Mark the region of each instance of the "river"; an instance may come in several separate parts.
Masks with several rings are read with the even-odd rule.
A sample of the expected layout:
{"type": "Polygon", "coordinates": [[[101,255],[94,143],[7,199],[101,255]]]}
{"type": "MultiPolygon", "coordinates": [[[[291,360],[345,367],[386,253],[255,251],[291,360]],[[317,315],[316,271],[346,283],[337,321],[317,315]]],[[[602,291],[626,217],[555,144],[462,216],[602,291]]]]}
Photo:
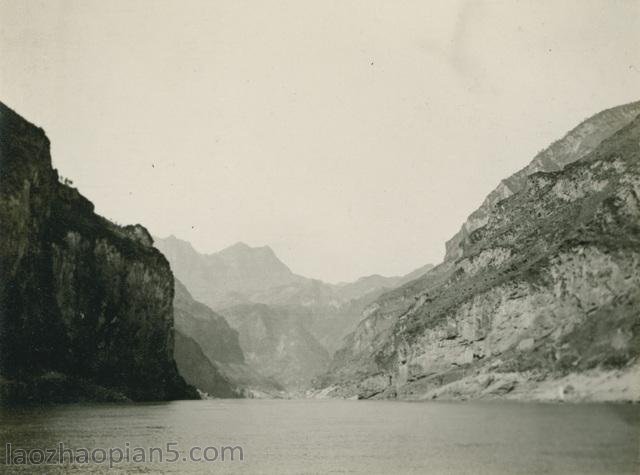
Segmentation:
{"type": "Polygon", "coordinates": [[[506,402],[423,402],[316,400],[246,400],[191,401],[145,404],[85,404],[0,409],[0,470],[4,473],[107,473],[110,463],[115,471],[130,473],[471,473],[477,474],[516,473],[600,474],[637,473],[640,442],[640,406],[617,404],[545,404],[506,402]],[[84,463],[87,451],[93,463],[84,463]],[[60,461],[60,449],[67,451],[60,461]]]}

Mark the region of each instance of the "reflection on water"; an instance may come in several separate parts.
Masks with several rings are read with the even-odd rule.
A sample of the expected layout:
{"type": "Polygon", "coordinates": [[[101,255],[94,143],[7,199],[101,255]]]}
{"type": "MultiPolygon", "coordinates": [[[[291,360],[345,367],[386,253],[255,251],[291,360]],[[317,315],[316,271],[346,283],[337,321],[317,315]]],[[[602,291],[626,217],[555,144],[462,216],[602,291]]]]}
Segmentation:
{"type": "Polygon", "coordinates": [[[636,405],[587,404],[583,405],[498,403],[467,403],[316,400],[214,400],[210,401],[184,401],[155,404],[97,404],[1,409],[0,414],[0,472],[63,473],[107,472],[108,464],[88,466],[81,463],[42,467],[6,465],[6,443],[13,448],[57,448],[60,442],[67,448],[136,448],[165,447],[169,442],[180,451],[177,463],[115,463],[114,468],[131,473],[237,472],[244,473],[560,473],[639,473],[638,452],[640,441],[640,407],[636,405]],[[182,462],[193,446],[203,447],[242,446],[244,460],[204,462],[182,462]]]}

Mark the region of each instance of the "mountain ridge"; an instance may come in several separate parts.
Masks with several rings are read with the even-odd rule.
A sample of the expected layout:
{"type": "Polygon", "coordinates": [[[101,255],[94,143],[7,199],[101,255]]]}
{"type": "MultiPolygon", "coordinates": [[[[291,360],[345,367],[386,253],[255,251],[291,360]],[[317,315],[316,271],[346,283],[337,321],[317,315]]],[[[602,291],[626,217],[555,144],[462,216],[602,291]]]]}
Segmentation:
{"type": "Polygon", "coordinates": [[[279,397],[284,389],[275,379],[264,376],[247,362],[240,343],[238,331],[231,327],[225,317],[215,312],[204,304],[195,300],[184,285],[176,277],[175,282],[174,310],[176,338],[174,352],[178,368],[188,383],[204,392],[209,396],[228,398],[264,396],[279,397]]]}
{"type": "MultiPolygon", "coordinates": [[[[288,390],[298,393],[310,387],[312,380],[328,368],[330,357],[346,334],[354,328],[364,308],[381,293],[404,281],[405,277],[366,276],[352,283],[330,284],[296,275],[277,256],[269,246],[252,247],[240,242],[212,254],[199,254],[190,243],[172,236],[164,239],[156,237],[155,244],[169,260],[177,281],[182,281],[193,297],[223,316],[238,333],[243,354],[251,356],[246,365],[288,390]]],[[[198,338],[197,332],[189,335],[200,344],[206,354],[209,343],[198,338]]],[[[425,272],[431,267],[426,265],[410,274],[425,272]]]]}
{"type": "MultiPolygon", "coordinates": [[[[565,156],[563,169],[526,174],[518,190],[486,207],[487,216],[464,236],[457,235],[456,248],[441,264],[419,278],[382,295],[365,310],[362,320],[335,354],[330,370],[316,383],[322,395],[415,399],[436,398],[496,398],[597,400],[640,399],[640,389],[633,379],[638,372],[639,333],[635,311],[640,305],[640,169],[640,114],[629,121],[628,112],[639,108],[640,102],[607,110],[581,123],[580,127],[595,135],[585,138],[589,151],[575,159],[565,156]]],[[[570,134],[566,134],[573,150],[581,151],[570,134]]],[[[563,148],[562,139],[553,146],[563,148]]]]}
{"type": "Polygon", "coordinates": [[[198,299],[203,301],[212,308],[222,308],[252,301],[252,292],[261,296],[255,303],[285,303],[280,300],[269,302],[263,293],[267,294],[275,289],[292,291],[291,286],[296,287],[303,285],[310,287],[322,287],[324,293],[338,299],[345,300],[362,296],[362,292],[351,290],[368,282],[377,281],[377,285],[371,286],[370,290],[385,287],[393,287],[429,270],[432,266],[428,264],[411,272],[405,276],[384,276],[377,274],[362,277],[353,282],[327,283],[319,279],[305,277],[294,273],[277,255],[270,246],[252,246],[240,241],[213,253],[202,253],[196,250],[191,243],[172,234],[165,238],[154,236],[154,245],[165,254],[182,280],[198,299]],[[247,288],[246,283],[236,281],[227,287],[226,292],[232,296],[225,296],[224,292],[216,291],[214,283],[220,281],[222,277],[213,274],[221,270],[218,265],[221,257],[226,267],[221,273],[228,271],[231,266],[238,268],[245,264],[248,269],[256,271],[267,280],[259,285],[247,288]],[[194,282],[193,274],[207,275],[207,283],[194,282]],[[239,296],[245,297],[246,301],[238,301],[239,296]],[[249,262],[258,256],[257,262],[249,262]]]}
{"type": "Polygon", "coordinates": [[[458,232],[445,243],[445,260],[454,260],[460,256],[460,244],[472,232],[485,224],[489,212],[497,203],[520,190],[527,176],[540,171],[558,171],[570,163],[579,160],[593,150],[606,138],[625,125],[631,122],[640,112],[640,100],[630,103],[608,108],[584,120],[579,124],[549,146],[541,151],[524,167],[501,181],[496,188],[489,193],[479,208],[472,212],[465,221],[458,232]]]}

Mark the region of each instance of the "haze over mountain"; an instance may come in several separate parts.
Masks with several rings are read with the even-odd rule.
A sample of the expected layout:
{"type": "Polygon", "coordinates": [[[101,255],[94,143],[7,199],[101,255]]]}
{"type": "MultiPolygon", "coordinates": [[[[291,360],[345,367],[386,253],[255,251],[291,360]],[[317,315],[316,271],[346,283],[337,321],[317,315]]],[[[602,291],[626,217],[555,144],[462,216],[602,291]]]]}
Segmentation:
{"type": "Polygon", "coordinates": [[[279,383],[256,370],[246,359],[241,348],[237,331],[231,328],[223,316],[219,315],[203,304],[195,300],[181,282],[176,279],[174,300],[175,338],[174,353],[178,369],[188,383],[214,397],[234,397],[277,396],[285,389],[279,383]]]}
{"type": "Polygon", "coordinates": [[[290,305],[339,307],[348,301],[385,288],[392,288],[427,271],[432,266],[426,265],[402,277],[388,277],[377,275],[365,276],[351,283],[328,284],[316,279],[310,279],[293,273],[275,254],[269,246],[251,247],[244,243],[239,242],[214,254],[202,254],[195,250],[191,244],[174,236],[163,238],[155,238],[155,245],[170,261],[174,271],[196,297],[216,310],[236,304],[249,302],[290,305]]]}
{"type": "Polygon", "coordinates": [[[306,329],[306,321],[296,312],[289,312],[285,309],[261,304],[242,304],[223,310],[224,314],[230,325],[238,330],[240,344],[243,349],[247,363],[259,374],[277,382],[290,393],[298,393],[309,388],[314,378],[326,371],[330,361],[330,355],[326,348],[306,329]]]}
{"type": "Polygon", "coordinates": [[[404,283],[429,270],[432,266],[426,265],[403,277],[367,276],[350,283],[330,284],[294,274],[275,254],[269,247],[251,247],[243,243],[238,243],[213,254],[200,254],[186,241],[171,236],[166,238],[155,238],[155,246],[168,258],[174,273],[197,299],[226,316],[225,309],[248,304],[265,304],[279,311],[282,315],[297,315],[299,320],[304,321],[308,331],[331,352],[339,345],[341,338],[354,328],[365,306],[382,293],[404,283]]]}
{"type": "Polygon", "coordinates": [[[288,284],[302,284],[305,279],[292,273],[288,267],[278,259],[269,247],[252,248],[240,242],[217,253],[206,255],[200,254],[187,242],[170,235],[167,239],[155,238],[155,245],[169,260],[176,275],[187,287],[194,296],[214,309],[249,300],[253,294],[276,287],[288,284]]]}
{"type": "MultiPolygon", "coordinates": [[[[404,277],[367,276],[350,283],[330,284],[296,275],[281,261],[269,247],[252,247],[240,242],[214,254],[202,255],[187,242],[171,236],[164,239],[156,238],[155,245],[167,258],[177,279],[181,280],[194,297],[219,312],[239,334],[239,343],[245,358],[246,366],[288,391],[299,392],[309,388],[312,381],[327,370],[331,355],[340,344],[343,337],[355,328],[365,307],[381,294],[429,270],[432,266],[426,265],[404,277]]],[[[197,341],[206,353],[208,348],[216,345],[214,335],[204,340],[200,331],[193,331],[189,335],[197,341]]],[[[237,388],[250,387],[266,393],[271,389],[262,384],[248,383],[252,378],[245,377],[245,383],[236,383],[237,388]]],[[[178,331],[183,312],[177,310],[176,317],[178,331]]],[[[176,281],[177,293],[182,286],[176,281]]]]}

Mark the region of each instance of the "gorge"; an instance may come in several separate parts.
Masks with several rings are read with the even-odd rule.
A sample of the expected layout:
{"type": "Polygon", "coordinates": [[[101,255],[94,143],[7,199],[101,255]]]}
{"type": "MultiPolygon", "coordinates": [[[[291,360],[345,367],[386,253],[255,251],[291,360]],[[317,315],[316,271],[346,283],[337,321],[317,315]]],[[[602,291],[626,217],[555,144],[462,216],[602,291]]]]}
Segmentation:
{"type": "Polygon", "coordinates": [[[367,276],[350,283],[330,284],[293,273],[268,246],[254,248],[241,242],[212,254],[203,254],[176,236],[154,239],[142,225],[120,226],[94,213],[94,206],[53,169],[46,134],[0,103],[0,398],[6,402],[45,401],[162,400],[200,397],[235,398],[318,398],[447,399],[640,400],[640,320],[640,101],[599,112],[538,154],[526,167],[501,182],[447,243],[445,259],[438,266],[425,265],[402,277],[367,276]]]}

